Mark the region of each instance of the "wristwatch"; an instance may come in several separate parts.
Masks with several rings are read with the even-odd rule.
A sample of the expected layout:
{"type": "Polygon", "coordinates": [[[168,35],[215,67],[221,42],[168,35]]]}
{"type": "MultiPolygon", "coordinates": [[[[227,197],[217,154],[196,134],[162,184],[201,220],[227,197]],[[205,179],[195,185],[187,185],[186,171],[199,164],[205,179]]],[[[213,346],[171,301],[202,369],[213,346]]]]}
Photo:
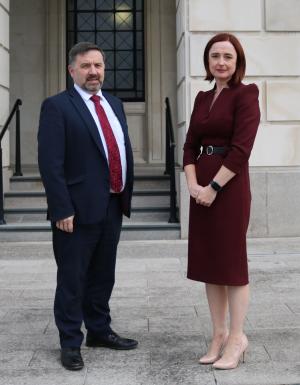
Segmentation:
{"type": "Polygon", "coordinates": [[[213,180],[209,183],[212,188],[217,192],[218,192],[223,188],[215,181],[213,180]]]}

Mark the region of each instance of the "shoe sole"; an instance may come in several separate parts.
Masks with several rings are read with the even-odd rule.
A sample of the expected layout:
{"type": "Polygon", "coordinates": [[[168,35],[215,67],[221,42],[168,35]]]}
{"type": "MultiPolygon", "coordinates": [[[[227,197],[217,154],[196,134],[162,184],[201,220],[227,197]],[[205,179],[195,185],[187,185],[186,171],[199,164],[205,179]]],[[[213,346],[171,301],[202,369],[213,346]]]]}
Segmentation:
{"type": "Polygon", "coordinates": [[[136,348],[138,346],[136,345],[129,347],[120,347],[108,346],[104,344],[96,344],[86,343],[86,346],[89,347],[96,348],[100,347],[101,349],[101,347],[117,350],[131,350],[136,348]]]}
{"type": "Polygon", "coordinates": [[[62,365],[64,368],[70,371],[78,371],[83,369],[84,367],[84,365],[79,367],[70,367],[63,365],[62,365]]]}

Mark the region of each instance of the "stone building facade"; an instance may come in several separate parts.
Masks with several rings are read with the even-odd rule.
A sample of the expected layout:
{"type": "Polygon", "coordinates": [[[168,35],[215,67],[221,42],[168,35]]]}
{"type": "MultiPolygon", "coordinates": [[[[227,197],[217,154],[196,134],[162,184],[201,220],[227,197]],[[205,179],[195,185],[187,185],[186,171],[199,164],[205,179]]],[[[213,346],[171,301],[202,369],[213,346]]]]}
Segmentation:
{"type": "MultiPolygon", "coordinates": [[[[204,70],[202,59],[204,46],[212,35],[221,31],[228,31],[236,34],[244,46],[247,59],[247,69],[245,82],[255,82],[260,90],[261,123],[250,161],[253,197],[253,208],[249,236],[258,237],[299,236],[300,230],[300,112],[299,104],[300,80],[300,0],[144,0],[145,43],[145,72],[146,86],[144,102],[126,104],[126,111],[135,151],[136,164],[158,165],[164,162],[165,140],[164,97],[170,97],[176,131],[178,165],[182,165],[182,149],[195,97],[198,91],[208,89],[213,86],[204,81],[204,70]]],[[[37,166],[36,137],[40,104],[44,98],[65,88],[66,82],[66,0],[0,0],[0,129],[17,97],[23,99],[22,112],[22,157],[25,167],[37,166]]],[[[183,173],[178,171],[178,199],[183,238],[187,237],[188,209],[189,199],[183,173]]],[[[5,137],[2,143],[3,153],[3,164],[6,174],[8,169],[14,162],[14,140],[12,127],[10,134],[5,137]]]]}
{"type": "MultiPolygon", "coordinates": [[[[245,50],[247,60],[246,83],[253,82],[258,85],[260,92],[261,121],[256,142],[250,159],[252,186],[252,214],[248,236],[261,237],[300,236],[300,230],[300,77],[300,2],[296,0],[176,0],[177,51],[177,89],[178,111],[177,119],[178,141],[178,162],[182,157],[182,149],[195,97],[198,91],[210,89],[211,85],[203,80],[205,73],[202,58],[204,47],[211,36],[217,32],[226,31],[234,33],[240,40],[245,50]]],[[[180,177],[182,237],[186,237],[188,216],[188,196],[183,173],[180,177]]]]}
{"type": "MultiPolygon", "coordinates": [[[[9,110],[9,92],[10,88],[9,75],[9,57],[10,59],[9,50],[9,0],[1,0],[0,3],[0,132],[8,116],[9,110]]],[[[2,162],[4,174],[4,188],[7,189],[7,181],[9,173],[8,168],[10,163],[9,156],[9,134],[7,133],[3,139],[1,145],[3,153],[3,158],[2,162]]]]}

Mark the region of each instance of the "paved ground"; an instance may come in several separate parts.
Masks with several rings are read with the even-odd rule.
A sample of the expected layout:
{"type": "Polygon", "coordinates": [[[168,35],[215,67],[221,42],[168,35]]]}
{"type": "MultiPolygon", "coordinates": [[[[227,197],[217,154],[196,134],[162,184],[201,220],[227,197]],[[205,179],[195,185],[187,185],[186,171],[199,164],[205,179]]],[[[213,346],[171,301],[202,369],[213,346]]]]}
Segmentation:
{"type": "Polygon", "coordinates": [[[69,372],[61,368],[59,361],[58,338],[52,315],[52,306],[55,283],[55,270],[50,243],[1,243],[0,248],[0,385],[137,385],[281,385],[300,384],[300,239],[249,240],[249,259],[252,287],[252,298],[246,326],[250,345],[245,364],[241,364],[238,369],[231,371],[215,371],[209,366],[200,366],[196,359],[205,352],[210,333],[209,326],[208,310],[202,285],[185,279],[186,259],[186,242],[174,241],[122,242],[119,250],[116,285],[111,303],[114,329],[121,334],[137,338],[140,342],[138,349],[128,352],[83,348],[83,355],[86,365],[83,371],[76,373],[69,372]]]}

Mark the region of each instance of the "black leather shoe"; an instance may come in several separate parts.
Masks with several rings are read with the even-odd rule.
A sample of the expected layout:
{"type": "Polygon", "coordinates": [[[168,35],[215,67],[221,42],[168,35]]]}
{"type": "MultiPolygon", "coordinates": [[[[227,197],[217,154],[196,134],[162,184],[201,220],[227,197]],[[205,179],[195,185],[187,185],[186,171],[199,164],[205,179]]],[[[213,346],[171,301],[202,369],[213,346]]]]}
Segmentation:
{"type": "Polygon", "coordinates": [[[105,347],[113,349],[122,350],[127,350],[134,349],[138,345],[137,341],[133,339],[123,338],[116,334],[116,333],[112,331],[108,334],[103,336],[95,336],[88,332],[86,339],[86,346],[91,347],[105,347]]]}
{"type": "Polygon", "coordinates": [[[80,370],[84,367],[84,363],[80,352],[80,348],[62,348],[61,351],[61,362],[62,364],[66,369],[75,371],[76,370],[80,370]]]}

